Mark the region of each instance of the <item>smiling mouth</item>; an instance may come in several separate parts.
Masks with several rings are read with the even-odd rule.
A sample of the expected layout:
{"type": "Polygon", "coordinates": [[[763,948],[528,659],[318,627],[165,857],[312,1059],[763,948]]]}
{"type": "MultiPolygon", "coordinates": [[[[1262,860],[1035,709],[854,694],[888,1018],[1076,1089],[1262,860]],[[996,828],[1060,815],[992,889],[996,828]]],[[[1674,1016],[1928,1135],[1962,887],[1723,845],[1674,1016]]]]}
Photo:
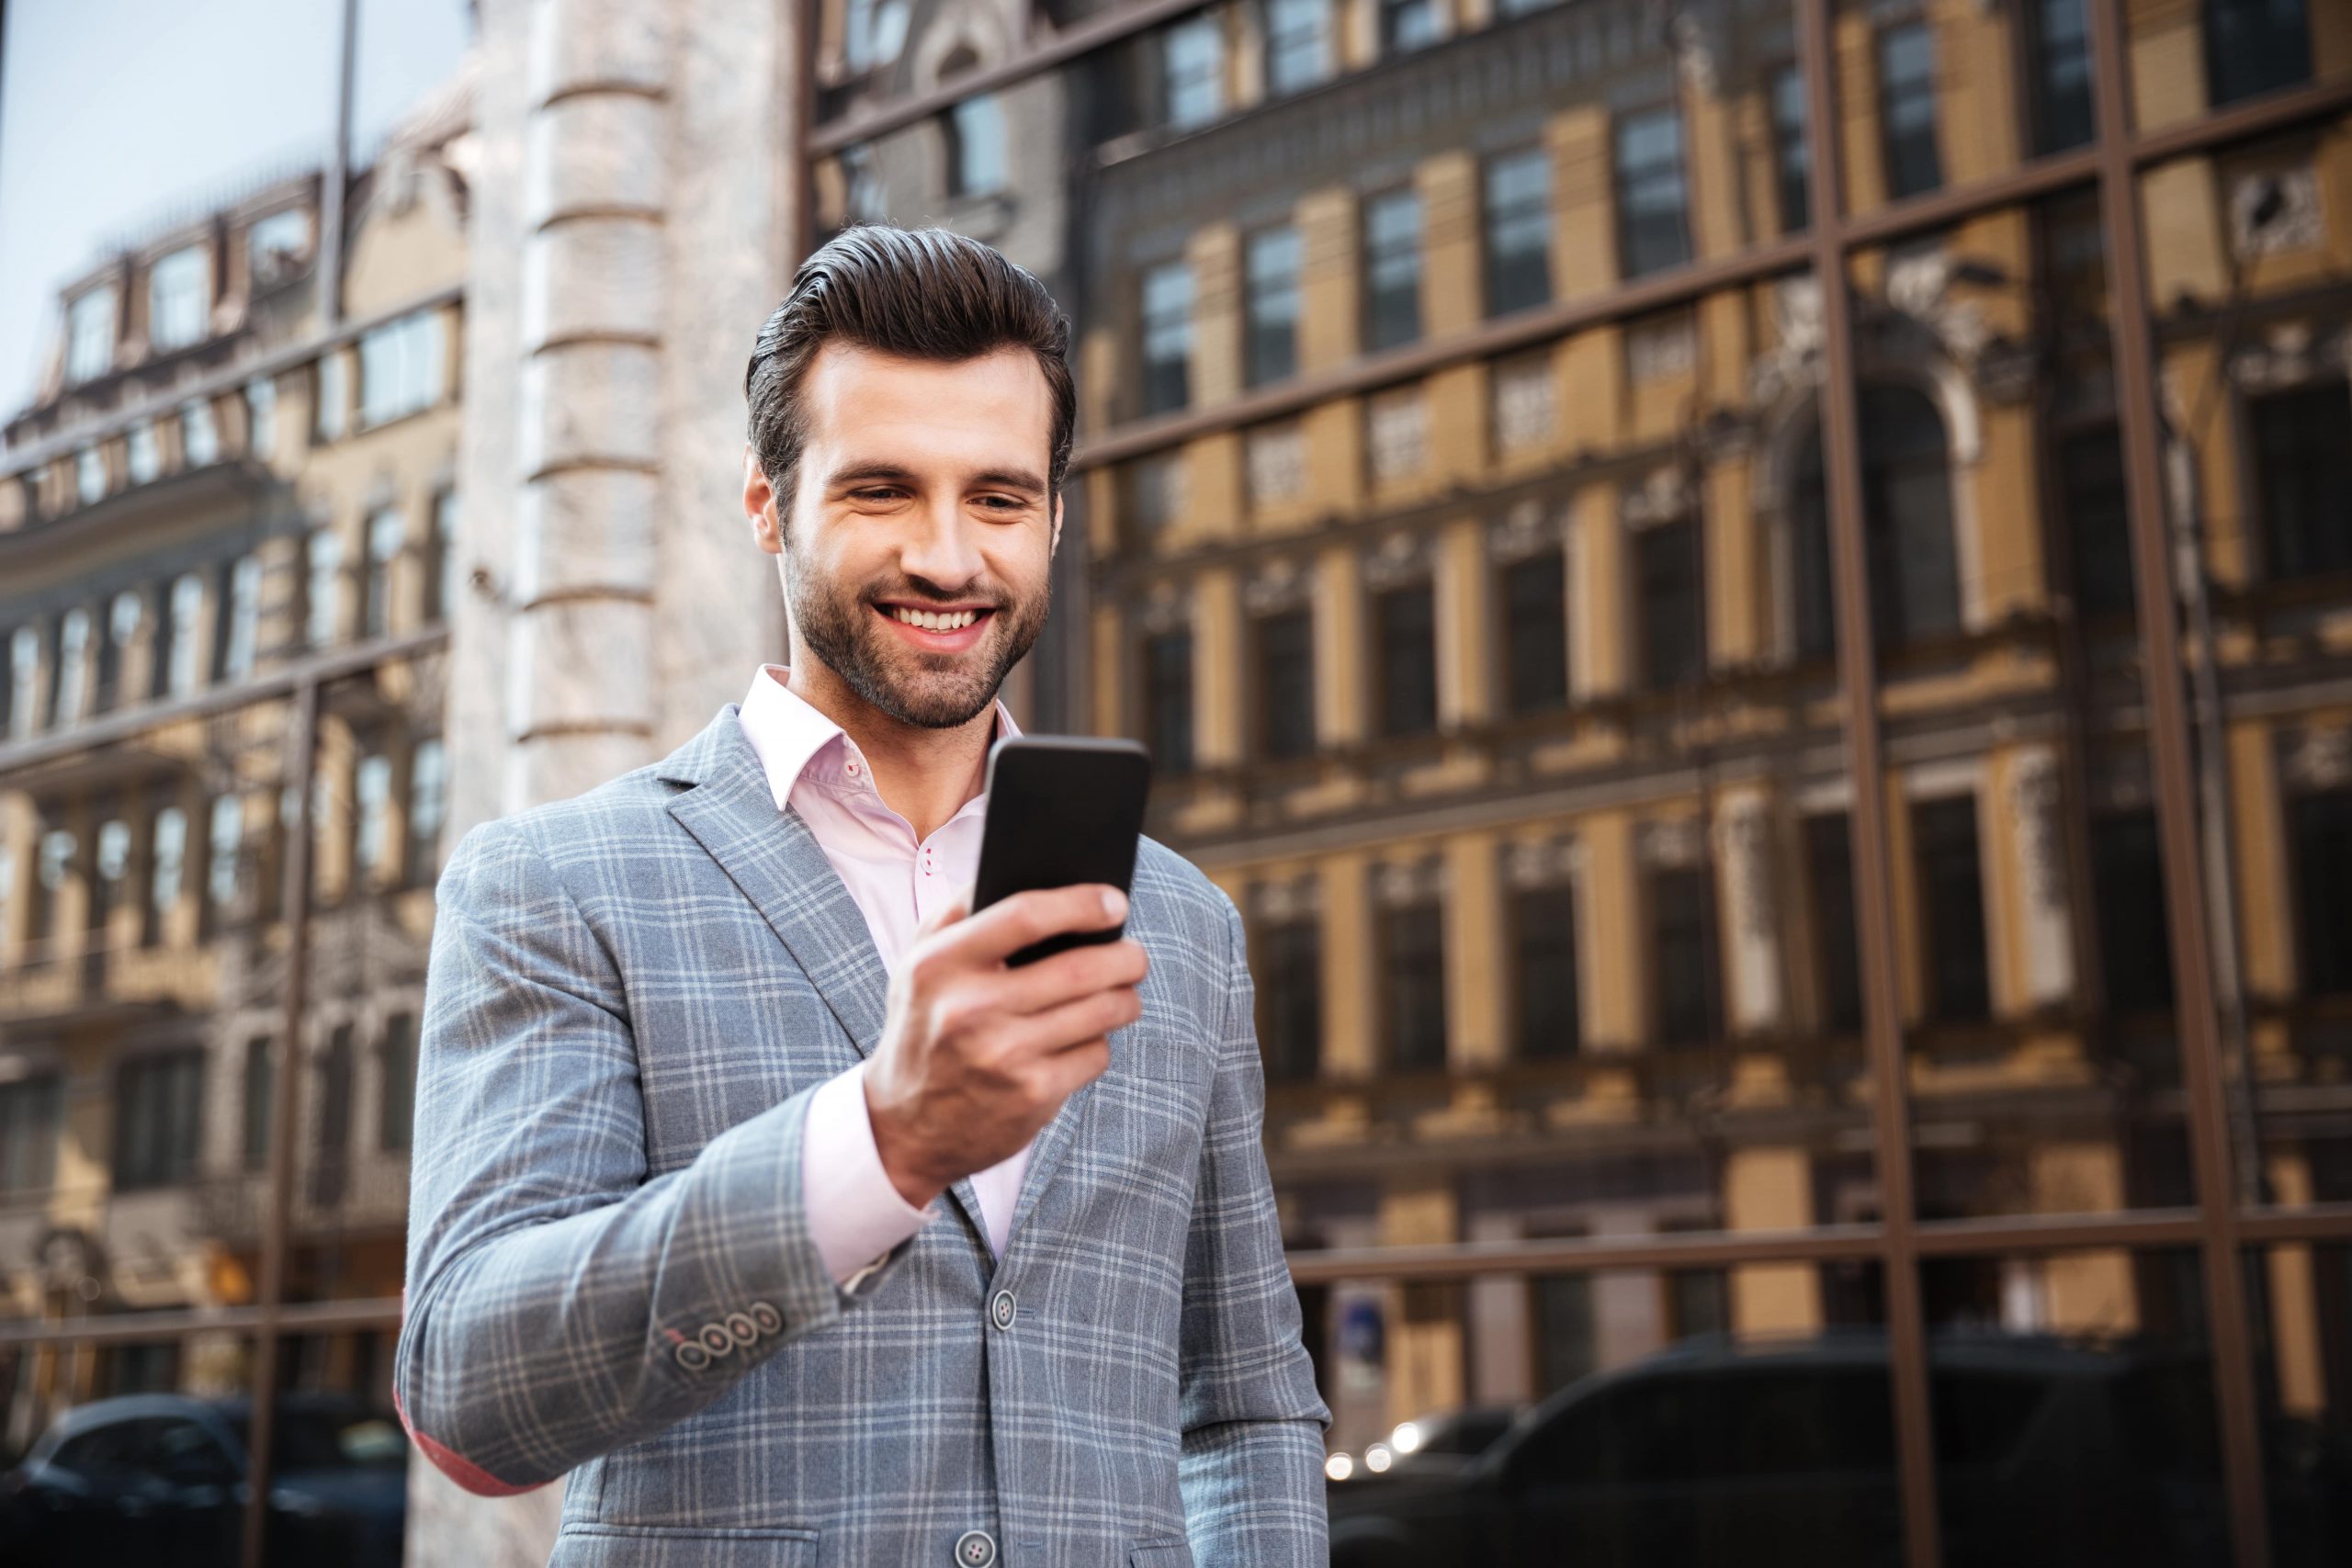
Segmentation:
{"type": "Polygon", "coordinates": [[[902,625],[931,631],[950,632],[960,630],[988,617],[993,612],[989,607],[971,606],[937,610],[908,605],[885,604],[875,606],[880,613],[902,625]]]}

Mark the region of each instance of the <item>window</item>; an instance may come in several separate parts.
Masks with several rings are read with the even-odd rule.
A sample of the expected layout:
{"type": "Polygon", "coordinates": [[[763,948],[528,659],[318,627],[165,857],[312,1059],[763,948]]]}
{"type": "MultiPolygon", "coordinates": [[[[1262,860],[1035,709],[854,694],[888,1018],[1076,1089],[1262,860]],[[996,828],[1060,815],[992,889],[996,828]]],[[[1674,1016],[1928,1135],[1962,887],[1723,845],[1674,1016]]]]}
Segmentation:
{"type": "Polygon", "coordinates": [[[33,908],[29,930],[52,940],[61,934],[57,923],[62,915],[59,898],[69,878],[78,870],[79,843],[74,832],[62,829],[52,829],[43,833],[37,842],[33,908]]]}
{"type": "Polygon", "coordinates": [[[1148,415],[1182,409],[1189,401],[1189,362],[1193,338],[1192,309],[1193,288],[1190,265],[1178,261],[1157,265],[1144,274],[1142,285],[1143,358],[1142,412],[1148,415]]]}
{"type": "Polygon", "coordinates": [[[945,133],[947,193],[956,197],[978,197],[1001,191],[1006,184],[1006,138],[1001,101],[995,94],[983,94],[961,99],[950,107],[942,122],[945,133]]]}
{"type": "Polygon", "coordinates": [[[208,913],[216,923],[233,915],[241,886],[241,863],[243,808],[241,797],[230,793],[214,798],[209,819],[207,844],[207,885],[208,913]]]}
{"type": "Polygon", "coordinates": [[[1912,804],[1911,814],[1929,992],[1928,1017],[1938,1022],[1975,1021],[1990,1016],[1989,977],[1975,796],[1967,795],[1912,804]]]}
{"type": "Polygon", "coordinates": [[[173,910],[177,907],[183,889],[187,845],[187,815],[178,807],[165,805],[154,813],[151,826],[148,916],[142,929],[142,942],[151,945],[161,941],[173,910]]]}
{"type": "Polygon", "coordinates": [[[1286,378],[1296,368],[1296,341],[1300,310],[1301,243],[1295,228],[1284,227],[1262,231],[1250,237],[1246,256],[1248,327],[1247,368],[1249,383],[1254,386],[1286,378]]]}
{"type": "Polygon", "coordinates": [[[380,1090],[378,1146],[387,1152],[405,1150],[411,1147],[414,1100],[417,1035],[415,1015],[407,1012],[398,1012],[388,1017],[379,1049],[380,1090]]]}
{"type": "Polygon", "coordinates": [[[207,257],[202,246],[188,246],[165,255],[153,264],[150,276],[150,343],[157,353],[195,344],[205,336],[209,303],[207,257]]]}
{"type": "Polygon", "coordinates": [[[366,526],[367,564],[363,597],[363,636],[372,638],[388,636],[392,628],[392,596],[395,567],[403,544],[404,521],[397,508],[384,507],[370,514],[366,526]]]}
{"type": "Polygon", "coordinates": [[[2203,0],[2206,67],[2211,102],[2216,107],[2310,80],[2312,73],[2311,34],[2306,0],[2203,0]]]}
{"type": "Polygon", "coordinates": [[[1383,1000],[1382,1020],[1386,1037],[1385,1069],[1399,1074],[1442,1072],[1447,1064],[1442,905],[1432,898],[1380,910],[1376,930],[1383,1000]]]}
{"type": "Polygon", "coordinates": [[[1810,225],[1810,184],[1812,162],[1806,130],[1807,117],[1806,90],[1801,66],[1790,64],[1774,73],[1770,87],[1771,127],[1776,191],[1782,233],[1804,231],[1810,225]]]}
{"type": "Polygon", "coordinates": [[[78,606],[65,612],[57,625],[51,699],[50,713],[51,728],[62,728],[77,720],[82,716],[85,695],[86,660],[90,630],[90,612],[78,606]]]}
{"type": "Polygon", "coordinates": [[[2352,789],[2340,788],[2294,797],[2289,804],[2301,991],[2310,998],[2352,994],[2352,789]]]}
{"type": "Polygon", "coordinates": [[[2056,447],[2061,515],[2072,536],[2075,604],[2080,615],[2090,616],[2129,612],[2134,606],[2132,557],[2120,431],[2111,423],[2064,436],[2056,447]]]}
{"type": "Polygon", "coordinates": [[[150,421],[141,421],[131,426],[126,435],[126,461],[130,480],[135,484],[145,484],[159,477],[162,466],[160,446],[154,425],[150,421]]]}
{"type": "Polygon", "coordinates": [[[8,670],[6,693],[0,693],[0,704],[5,704],[6,719],[5,731],[12,739],[21,739],[32,733],[38,699],[40,667],[40,633],[33,626],[18,626],[8,638],[7,652],[8,670]]]}
{"type": "Polygon", "coordinates": [[[1846,812],[1834,812],[1804,817],[1802,829],[1820,1024],[1829,1032],[1843,1034],[1859,1033],[1863,1023],[1849,820],[1846,812]]]}
{"type": "Polygon", "coordinates": [[[1258,617],[1253,621],[1257,733],[1254,738],[1256,754],[1272,761],[1312,755],[1317,747],[1314,705],[1314,666],[1311,611],[1303,606],[1258,617]]]}
{"type": "Polygon", "coordinates": [[[212,409],[208,400],[199,398],[189,400],[181,409],[183,467],[191,469],[208,466],[218,460],[220,451],[217,428],[212,409]]]}
{"type": "Polygon", "coordinates": [[[423,583],[425,598],[424,619],[428,625],[447,621],[458,602],[459,582],[457,536],[458,503],[455,491],[442,491],[434,497],[430,535],[427,543],[423,583]]]}
{"type": "Polygon", "coordinates": [[[92,504],[104,498],[107,489],[107,474],[103,454],[96,446],[88,446],[79,449],[75,456],[75,483],[77,499],[83,505],[92,504]]]}
{"type": "Polygon", "coordinates": [[[275,1077],[273,1042],[266,1036],[254,1036],[248,1041],[245,1050],[243,1075],[242,1168],[249,1173],[262,1171],[267,1164],[275,1077]]]}
{"type": "Polygon", "coordinates": [[[1363,217],[1366,285],[1364,337],[1367,351],[1378,351],[1413,341],[1421,333],[1420,288],[1422,269],[1422,227],[1419,197],[1410,188],[1385,192],[1366,199],[1363,217]]]}
{"type": "Polygon", "coordinates": [[[1706,667],[1702,595],[1702,534],[1698,519],[1687,516],[1654,524],[1634,533],[1634,548],[1641,679],[1646,690],[1663,690],[1703,678],[1706,667]]]}
{"type": "Polygon", "coordinates": [[[288,209],[262,217],[252,225],[247,235],[247,266],[254,287],[264,288],[291,276],[308,254],[310,243],[310,216],[302,209],[288,209]]]}
{"type": "Polygon", "coordinates": [[[223,566],[219,572],[215,630],[213,676],[214,681],[240,681],[252,674],[256,654],[262,563],[257,556],[247,555],[223,566]]]}
{"type": "Polygon", "coordinates": [[[1384,590],[1373,597],[1373,617],[1376,653],[1376,706],[1380,733],[1386,738],[1431,733],[1437,725],[1434,594],[1430,584],[1425,581],[1384,590]]]}
{"type": "Polygon", "coordinates": [[[1375,486],[1390,484],[1423,472],[1428,461],[1428,431],[1427,402],[1419,386],[1408,386],[1374,395],[1366,404],[1366,439],[1371,479],[1375,486]]]}
{"type": "Polygon", "coordinates": [[[2037,152],[2047,154],[2089,143],[2096,135],[2086,0],[2039,0],[2034,18],[2033,58],[2034,143],[2037,152]]]}
{"type": "Polygon", "coordinates": [[[1322,1032],[1320,925],[1311,918],[1288,919],[1265,925],[1257,940],[1259,1026],[1267,1078],[1270,1082],[1309,1082],[1318,1074],[1322,1032]]]}
{"type": "Polygon", "coordinates": [[[2343,379],[2331,379],[2249,400],[2247,418],[2256,453],[2256,484],[2270,575],[2275,580],[2352,570],[2352,531],[2344,523],[2345,496],[2352,493],[2352,389],[2343,379]]]}
{"type": "Polygon", "coordinates": [[[1378,0],[1380,38],[1383,55],[1414,50],[1435,41],[1438,36],[1437,0],[1378,0]]]}
{"type": "Polygon", "coordinates": [[[314,436],[322,442],[338,439],[345,433],[349,412],[349,398],[345,356],[341,350],[330,350],[322,354],[314,366],[314,436]]]}
{"type": "Polygon", "coordinates": [[[2089,825],[2093,882],[2097,904],[2098,933],[2107,1004],[2116,1013],[2168,1010],[2174,1000],[2165,885],[2156,818],[2151,807],[2094,815],[2089,825]]]}
{"type": "Polygon", "coordinates": [[[1519,453],[1541,446],[1554,436],[1556,416],[1556,378],[1548,350],[1495,363],[1490,382],[1491,417],[1495,446],[1498,454],[1519,453]]]}
{"type": "Polygon", "coordinates": [[[412,752],[407,830],[408,881],[413,885],[428,885],[437,877],[439,867],[439,841],[447,816],[447,768],[445,744],[438,737],[421,739],[412,752]]]}
{"type": "Polygon", "coordinates": [[[77,384],[107,374],[113,367],[117,330],[116,294],[111,288],[96,288],[72,300],[67,309],[67,379],[77,384]]]}
{"type": "Polygon", "coordinates": [[[1182,773],[1193,768],[1193,653],[1190,629],[1177,628],[1147,636],[1142,646],[1144,740],[1158,769],[1166,773],[1182,773]]]}
{"type": "MultiPolygon", "coordinates": [[[[1941,416],[1923,394],[1909,387],[1867,387],[1862,400],[1863,517],[1873,635],[1881,649],[1957,631],[1962,623],[1945,429],[1941,416]]],[[[1816,432],[1800,454],[1793,486],[1797,634],[1800,654],[1826,653],[1834,647],[1829,580],[1830,560],[1820,442],[1816,432]]]]}
{"type": "Polygon", "coordinates": [[[202,575],[192,571],[181,574],[158,597],[166,619],[158,638],[163,656],[157,660],[153,696],[187,696],[196,691],[199,671],[199,632],[204,593],[202,575]]]}
{"type": "Polygon", "coordinates": [[[91,705],[92,713],[110,712],[123,697],[122,683],[123,655],[137,636],[144,610],[138,593],[126,590],[111,596],[102,625],[91,705]]]}
{"type": "Polygon", "coordinates": [[[1657,1042],[1666,1045],[1701,1044],[1715,1041],[1722,1033],[1719,977],[1714,958],[1714,908],[1711,870],[1703,865],[1653,868],[1648,876],[1653,998],[1657,1042]]]}
{"type": "Polygon", "coordinates": [[[1485,271],[1486,312],[1491,317],[1545,303],[1551,298],[1550,256],[1551,222],[1549,156],[1541,146],[1500,154],[1487,161],[1484,172],[1485,271]]]}
{"type": "Polygon", "coordinates": [[[1537,1398],[1544,1397],[1589,1376],[1599,1369],[1598,1320],[1594,1298],[1594,1280],[1589,1274],[1536,1276],[1529,1280],[1531,1329],[1534,1341],[1537,1398]]]}
{"type": "Polygon", "coordinates": [[[356,818],[352,879],[354,886],[365,885],[380,875],[385,868],[384,858],[389,839],[392,766],[390,757],[377,752],[361,758],[355,773],[355,799],[356,818]]]}
{"type": "Polygon", "coordinates": [[[198,1047],[142,1055],[125,1062],[119,1070],[113,1150],[114,1186],[120,1191],[182,1183],[194,1174],[198,1153],[199,1117],[202,1097],[203,1052],[198,1047]]]}
{"type": "Polygon", "coordinates": [[[312,529],[306,545],[305,638],[310,648],[324,647],[335,637],[339,617],[337,597],[342,558],[342,540],[332,525],[312,529]]]}
{"type": "Polygon", "coordinates": [[[1888,199],[1899,199],[1932,191],[1943,184],[1935,124],[1936,107],[1932,33],[1924,21],[1890,28],[1878,35],[1880,112],[1888,199]]]}
{"type": "Polygon", "coordinates": [[[1729,1295],[1729,1271],[1718,1269],[1688,1269],[1668,1271],[1664,1277],[1666,1298],[1666,1331],[1669,1339],[1679,1339],[1728,1331],[1732,1325],[1729,1295]]]}
{"type": "Polygon", "coordinates": [[[53,1185],[58,1135],[62,1118],[62,1079],[55,1072],[46,1072],[0,1084],[0,1194],[13,1199],[41,1191],[53,1185]]]}
{"type": "Polygon", "coordinates": [[[277,391],[275,379],[265,375],[249,382],[244,390],[248,419],[248,450],[252,456],[265,460],[275,455],[277,391]]]}
{"type": "Polygon", "coordinates": [[[1501,571],[1506,708],[1511,715],[1524,715],[1565,705],[1567,695],[1565,559],[1563,552],[1555,547],[1506,566],[1501,571]]]}
{"type": "Polygon", "coordinates": [[[348,1021],[334,1025],[318,1062],[318,1100],[315,1135],[316,1157],[311,1170],[310,1198],[314,1204],[329,1207],[343,1201],[348,1171],[347,1157],[350,1143],[354,1026],[348,1021]]]}
{"type": "MultiPolygon", "coordinates": [[[[435,405],[443,393],[443,323],[438,310],[417,311],[367,333],[359,342],[361,418],[364,425],[374,426],[435,405]]],[[[322,360],[322,365],[335,358],[331,355],[322,360]]]]}
{"type": "Polygon", "coordinates": [[[1331,0],[1267,0],[1265,26],[1266,69],[1269,90],[1278,94],[1300,90],[1323,81],[1331,72],[1331,0]]]}
{"type": "Polygon", "coordinates": [[[1528,1060],[1574,1056],[1580,1045],[1579,974],[1577,964],[1576,902],[1573,886],[1564,884],[1514,889],[1510,896],[1511,997],[1518,1055],[1528,1060]]]}
{"type": "Polygon", "coordinates": [[[1200,14],[1168,28],[1163,35],[1163,83],[1168,125],[1183,130],[1213,121],[1224,109],[1223,53],[1219,15],[1212,12],[1200,14]]]}
{"type": "Polygon", "coordinates": [[[1684,263],[1690,255],[1686,216],[1686,179],[1682,161],[1682,133],[1679,111],[1668,107],[1627,115],[1618,122],[1615,150],[1616,184],[1622,269],[1628,278],[1684,263]]]}
{"type": "Polygon", "coordinates": [[[844,35],[844,62],[849,69],[857,73],[895,61],[902,49],[911,11],[907,0],[849,0],[844,35]]]}
{"type": "MultiPolygon", "coordinates": [[[[122,907],[131,886],[133,839],[130,824],[115,814],[117,806],[111,798],[95,809],[102,818],[94,840],[94,872],[88,923],[94,932],[102,932],[111,922],[112,911],[122,907]]],[[[96,939],[100,945],[112,945],[102,937],[96,939]]]]}

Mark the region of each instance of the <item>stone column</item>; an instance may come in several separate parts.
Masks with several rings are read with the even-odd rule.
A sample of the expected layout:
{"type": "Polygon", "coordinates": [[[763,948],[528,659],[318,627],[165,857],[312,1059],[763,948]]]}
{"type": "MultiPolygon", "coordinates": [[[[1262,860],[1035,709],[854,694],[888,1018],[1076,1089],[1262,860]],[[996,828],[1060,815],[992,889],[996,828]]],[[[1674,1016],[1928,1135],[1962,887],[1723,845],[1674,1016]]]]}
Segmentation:
{"type": "Polygon", "coordinates": [[[1718,864],[1724,891],[1722,927],[1728,961],[1734,1029],[1742,1033],[1768,1031],[1781,1023],[1784,1010],[1779,915],[1775,904],[1771,861],[1771,822],[1764,796],[1755,789],[1726,792],[1719,803],[1716,828],[1718,864]]]}
{"type": "MultiPolygon", "coordinates": [[[[793,9],[752,0],[687,0],[655,7],[608,0],[481,0],[477,47],[481,51],[462,392],[460,565],[469,587],[453,608],[447,721],[453,836],[487,818],[576,794],[664,755],[742,693],[758,661],[784,657],[784,615],[773,558],[756,550],[739,512],[745,361],[756,333],[787,284],[798,215],[784,207],[798,189],[786,86],[798,78],[793,9]]],[[[429,1464],[412,1465],[407,1562],[496,1568],[545,1562],[553,1546],[560,1485],[496,1501],[463,1494],[429,1464]]]]}

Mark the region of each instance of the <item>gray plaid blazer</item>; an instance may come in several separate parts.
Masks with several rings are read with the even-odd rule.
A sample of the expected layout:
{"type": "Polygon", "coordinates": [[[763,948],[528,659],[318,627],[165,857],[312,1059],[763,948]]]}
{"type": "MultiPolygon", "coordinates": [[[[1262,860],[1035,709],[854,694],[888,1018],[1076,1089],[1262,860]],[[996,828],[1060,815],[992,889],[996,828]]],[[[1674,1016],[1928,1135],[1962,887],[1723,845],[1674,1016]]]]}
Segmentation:
{"type": "Polygon", "coordinates": [[[1262,1084],[1240,921],[1229,899],[1178,854],[1147,839],[1138,855],[1128,928],[1151,955],[1141,1020],[1113,1035],[1111,1067],[1072,1095],[1035,1141],[1004,1255],[991,1256],[972,1186],[849,1291],[830,1277],[804,1222],[801,1125],[814,1088],[877,1047],[888,978],[861,913],[798,814],[778,811],[730,703],[673,755],[579,796],[474,828],[441,875],[420,1047],[405,1310],[393,1373],[401,1414],[428,1457],[473,1491],[522,1491],[570,1474],[551,1568],[811,1568],[818,1563],[1099,1568],[1327,1564],[1324,1427],[1261,1146],[1262,1084]]]}

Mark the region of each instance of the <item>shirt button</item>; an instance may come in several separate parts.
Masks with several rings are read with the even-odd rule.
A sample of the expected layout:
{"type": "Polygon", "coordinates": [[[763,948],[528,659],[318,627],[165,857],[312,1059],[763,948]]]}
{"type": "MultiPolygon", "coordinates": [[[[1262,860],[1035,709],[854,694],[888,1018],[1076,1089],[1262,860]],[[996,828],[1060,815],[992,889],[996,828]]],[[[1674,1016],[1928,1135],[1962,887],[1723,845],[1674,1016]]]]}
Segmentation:
{"type": "Polygon", "coordinates": [[[1008,1330],[1012,1323],[1016,1309],[1015,1296],[1008,1289],[998,1292],[991,1303],[991,1320],[1000,1330],[1008,1330]]]}
{"type": "Polygon", "coordinates": [[[984,1530],[975,1529],[964,1533],[956,1543],[956,1562],[963,1568],[990,1568],[996,1558],[996,1544],[990,1535],[984,1530]]]}
{"type": "Polygon", "coordinates": [[[852,776],[857,776],[861,771],[859,762],[852,759],[846,764],[846,773],[852,776]]]}

